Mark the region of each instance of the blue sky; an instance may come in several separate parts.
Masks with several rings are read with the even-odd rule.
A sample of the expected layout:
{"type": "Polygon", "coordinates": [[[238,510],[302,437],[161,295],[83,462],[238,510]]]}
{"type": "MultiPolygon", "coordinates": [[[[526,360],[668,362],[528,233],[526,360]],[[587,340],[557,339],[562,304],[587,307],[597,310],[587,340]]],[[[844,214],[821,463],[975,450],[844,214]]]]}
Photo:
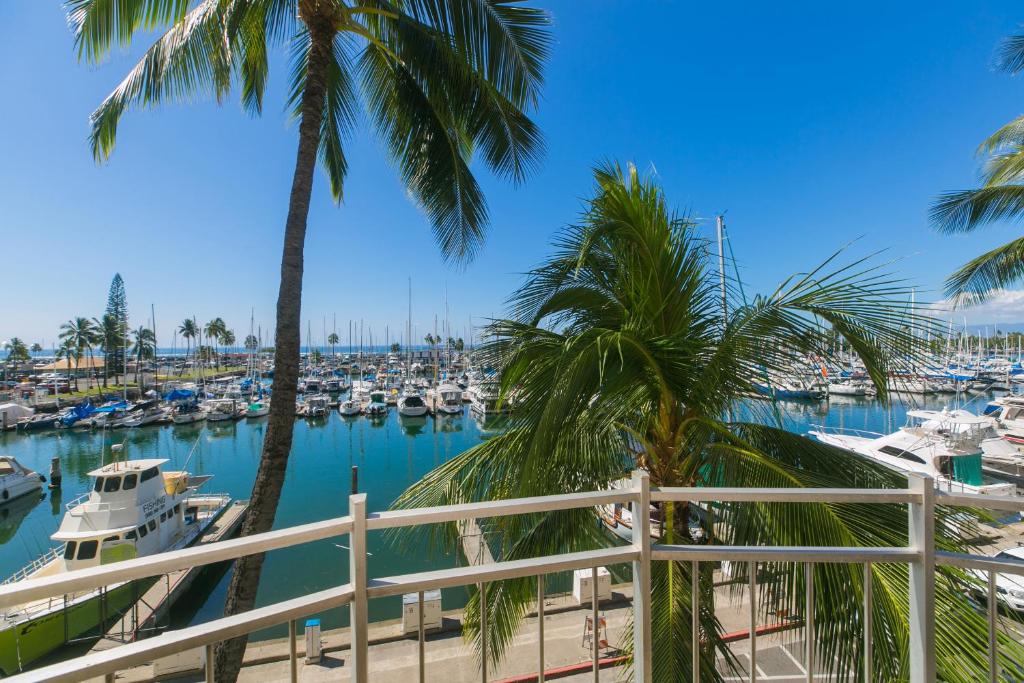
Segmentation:
{"type": "MultiPolygon", "coordinates": [[[[927,207],[938,192],[971,186],[977,176],[973,149],[994,128],[1024,111],[1024,84],[992,69],[993,48],[1024,19],[1018,4],[1009,2],[791,3],[706,3],[657,0],[537,0],[553,12],[555,44],[537,119],[546,134],[547,152],[540,170],[518,189],[483,175],[492,217],[489,239],[481,255],[465,270],[446,266],[439,257],[426,222],[409,201],[372,132],[363,126],[351,142],[346,204],[335,208],[320,176],[309,221],[303,314],[320,338],[324,315],[346,338],[349,319],[364,319],[379,340],[386,326],[405,327],[407,276],[413,278],[413,317],[419,339],[444,312],[445,289],[455,331],[461,334],[473,318],[497,314],[522,273],[546,255],[551,235],[575,218],[590,187],[590,168],[600,159],[630,160],[658,176],[672,204],[703,219],[710,234],[714,214],[724,211],[747,289],[764,290],[858,237],[852,255],[887,248],[898,270],[936,298],[943,278],[965,259],[1010,239],[1020,228],[1000,224],[968,237],[939,237],[926,224],[927,207]]],[[[145,322],[154,303],[161,344],[169,343],[171,324],[193,314],[202,321],[219,315],[244,335],[251,307],[264,330],[272,326],[281,237],[297,136],[282,114],[287,66],[277,58],[263,118],[248,118],[233,98],[219,106],[205,101],[127,114],[114,155],[104,167],[93,164],[87,145],[88,115],[122,77],[143,49],[141,44],[97,67],[78,64],[60,5],[52,0],[8,0],[0,4],[2,120],[0,146],[0,235],[7,295],[0,319],[0,336],[48,342],[69,316],[101,314],[111,276],[119,270],[126,282],[133,323],[145,322]]],[[[1024,297],[975,313],[972,322],[1024,320],[1024,297]]]]}

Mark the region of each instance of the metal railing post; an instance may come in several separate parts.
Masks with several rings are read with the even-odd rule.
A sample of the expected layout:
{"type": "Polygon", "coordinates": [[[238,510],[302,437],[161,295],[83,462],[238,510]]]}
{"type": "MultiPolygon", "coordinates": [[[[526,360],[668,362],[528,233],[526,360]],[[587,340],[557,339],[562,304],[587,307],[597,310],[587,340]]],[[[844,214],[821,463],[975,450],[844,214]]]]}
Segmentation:
{"type": "Polygon", "coordinates": [[[813,683],[815,664],[815,603],[814,580],[814,563],[804,562],[805,582],[805,657],[806,683],[813,683]]]}
{"type": "Polygon", "coordinates": [[[488,632],[487,609],[487,582],[479,583],[480,617],[481,660],[481,679],[482,683],[488,683],[488,632]]]}
{"type": "Polygon", "coordinates": [[[873,642],[872,638],[873,624],[873,572],[871,563],[867,561],[864,565],[864,608],[863,626],[864,630],[863,637],[864,661],[864,683],[871,683],[873,676],[873,642]]]}
{"type": "Polygon", "coordinates": [[[757,563],[753,561],[748,563],[749,571],[750,608],[749,619],[750,655],[750,661],[749,680],[754,683],[757,677],[756,662],[757,638],[757,594],[758,590],[756,573],[757,563]]]}
{"type": "Polygon", "coordinates": [[[537,607],[538,629],[538,683],[544,683],[545,679],[545,659],[544,626],[545,575],[541,574],[537,578],[538,583],[537,588],[537,607]]]}
{"type": "Polygon", "coordinates": [[[594,683],[599,683],[600,679],[600,629],[598,567],[596,566],[592,568],[592,593],[591,597],[592,605],[592,618],[593,624],[592,637],[592,663],[594,683]]]}
{"type": "Polygon", "coordinates": [[[908,504],[909,530],[909,545],[919,553],[909,566],[909,617],[910,683],[934,683],[936,676],[934,649],[934,603],[935,581],[934,528],[935,489],[933,479],[927,476],[911,474],[908,478],[908,487],[920,497],[920,502],[908,504]]]}
{"type": "Polygon", "coordinates": [[[351,651],[352,665],[351,679],[357,683],[368,683],[368,614],[366,552],[366,493],[350,495],[349,508],[352,519],[352,529],[350,533],[349,578],[353,593],[350,608],[351,651]]]}
{"type": "Polygon", "coordinates": [[[652,677],[651,598],[651,569],[650,506],[650,487],[649,474],[643,470],[635,470],[633,474],[633,488],[637,495],[632,514],[633,544],[640,557],[633,562],[633,589],[634,631],[633,635],[634,679],[635,683],[647,683],[652,677]]]}
{"type": "Polygon", "coordinates": [[[987,598],[988,618],[989,672],[989,682],[996,683],[999,677],[998,652],[997,630],[998,604],[996,577],[996,571],[990,570],[988,574],[987,598]]]}
{"type": "Polygon", "coordinates": [[[213,644],[207,644],[205,648],[206,663],[205,664],[205,679],[206,683],[215,683],[215,653],[213,644]]]}
{"type": "Polygon", "coordinates": [[[298,683],[297,641],[297,620],[291,619],[288,624],[289,628],[289,659],[290,679],[291,683],[298,683]]]}
{"type": "Polygon", "coordinates": [[[426,679],[425,672],[425,636],[424,613],[424,591],[420,590],[418,593],[418,665],[419,675],[418,679],[420,683],[425,683],[426,679]]]}
{"type": "Polygon", "coordinates": [[[701,672],[700,667],[700,620],[699,616],[700,608],[700,587],[699,562],[692,560],[691,565],[691,656],[692,678],[693,683],[700,683],[701,672]]]}

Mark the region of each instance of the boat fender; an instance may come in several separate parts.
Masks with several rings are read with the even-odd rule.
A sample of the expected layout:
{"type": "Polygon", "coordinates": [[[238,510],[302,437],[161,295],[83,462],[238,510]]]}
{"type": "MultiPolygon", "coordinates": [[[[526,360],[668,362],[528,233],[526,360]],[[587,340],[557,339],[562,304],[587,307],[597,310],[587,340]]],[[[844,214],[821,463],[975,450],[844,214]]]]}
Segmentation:
{"type": "Polygon", "coordinates": [[[9,499],[9,492],[6,488],[0,494],[0,498],[5,501],[9,499]]]}

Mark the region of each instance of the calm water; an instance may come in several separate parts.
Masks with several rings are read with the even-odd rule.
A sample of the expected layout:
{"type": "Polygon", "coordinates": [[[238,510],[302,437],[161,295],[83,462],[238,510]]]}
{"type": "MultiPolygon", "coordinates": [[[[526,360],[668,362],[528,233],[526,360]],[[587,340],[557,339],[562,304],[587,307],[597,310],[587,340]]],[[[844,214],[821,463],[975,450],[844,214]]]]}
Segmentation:
{"type": "MultiPolygon", "coordinates": [[[[167,468],[183,468],[215,476],[206,489],[246,499],[254,481],[266,419],[219,425],[150,427],[107,433],[51,432],[29,435],[0,432],[0,451],[45,474],[51,457],[60,456],[63,470],[63,489],[39,499],[24,500],[0,510],[0,575],[10,575],[50,546],[49,536],[58,528],[66,502],[87,490],[87,473],[109,460],[111,443],[124,443],[130,458],[157,457],[170,459],[167,468]]],[[[385,421],[371,421],[363,417],[342,419],[336,412],[321,424],[297,421],[292,454],[275,526],[281,527],[346,515],[352,465],[359,467],[359,490],[368,494],[368,510],[383,510],[410,484],[435,467],[486,438],[495,425],[484,426],[468,413],[464,415],[452,418],[401,418],[393,408],[385,421]]],[[[347,582],[348,558],[345,539],[330,539],[268,554],[257,600],[262,605],[347,582]]],[[[904,424],[907,405],[895,405],[887,409],[870,400],[836,397],[825,403],[778,403],[785,428],[803,434],[815,424],[887,432],[904,424]]],[[[370,534],[368,566],[371,577],[456,566],[461,558],[429,551],[400,553],[379,534],[370,534]]],[[[180,601],[171,620],[177,626],[220,617],[230,569],[208,572],[186,600],[180,601]]],[[[371,601],[371,619],[397,618],[402,611],[399,598],[371,601]]],[[[462,591],[445,591],[444,609],[460,607],[466,598],[462,591]]],[[[321,616],[326,628],[345,624],[347,609],[321,616]]],[[[939,408],[955,403],[952,396],[925,400],[919,407],[939,408]]],[[[977,398],[965,407],[980,413],[987,396],[977,398]]],[[[283,627],[258,634],[263,637],[285,634],[283,627]]]]}

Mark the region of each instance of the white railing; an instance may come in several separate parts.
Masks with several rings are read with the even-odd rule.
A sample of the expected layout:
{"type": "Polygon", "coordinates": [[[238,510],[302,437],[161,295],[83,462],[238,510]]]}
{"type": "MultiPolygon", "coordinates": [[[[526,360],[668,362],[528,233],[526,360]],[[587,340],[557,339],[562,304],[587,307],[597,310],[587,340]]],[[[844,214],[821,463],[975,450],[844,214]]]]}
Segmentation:
{"type": "Polygon", "coordinates": [[[52,547],[44,553],[16,572],[2,582],[4,584],[11,584],[23,580],[29,575],[37,571],[50,562],[62,556],[64,549],[64,545],[62,545],[52,547]]]}
{"type": "MultiPolygon", "coordinates": [[[[489,582],[538,576],[538,612],[543,617],[543,575],[554,572],[591,568],[594,572],[592,604],[597,621],[597,566],[632,562],[634,680],[647,681],[651,678],[650,571],[652,561],[689,561],[696,572],[699,562],[728,560],[749,563],[751,680],[756,673],[757,562],[800,562],[806,565],[807,605],[814,605],[813,563],[861,563],[868,578],[872,563],[897,562],[909,564],[910,614],[910,680],[914,683],[932,683],[935,679],[934,634],[934,571],[936,563],[988,572],[989,645],[990,681],[998,680],[996,628],[997,608],[995,573],[1024,575],[1024,565],[986,557],[934,551],[934,507],[942,505],[1018,511],[1024,509],[1024,499],[937,492],[931,478],[911,476],[909,489],[830,489],[650,488],[647,473],[635,472],[629,488],[366,514],[366,494],[350,496],[350,515],[197,547],[0,586],[0,610],[35,600],[214,563],[342,535],[349,535],[350,583],[328,589],[38,669],[9,680],[77,681],[103,675],[112,681],[114,672],[197,647],[206,647],[207,680],[213,681],[213,648],[216,643],[276,625],[289,624],[292,681],[297,679],[296,619],[346,605],[350,605],[351,652],[347,662],[354,682],[368,681],[368,599],[414,593],[435,589],[475,585],[485,592],[489,582]],[[656,544],[650,539],[648,515],[636,515],[632,545],[379,578],[366,576],[366,532],[409,526],[634,502],[641,511],[653,501],[907,504],[909,523],[909,544],[901,547],[746,547],[656,544]]],[[[873,601],[869,581],[864,592],[864,655],[870,682],[872,655],[870,618],[873,601]]],[[[805,609],[808,671],[813,671],[814,609],[805,609]]],[[[419,628],[420,680],[425,680],[423,627],[419,628]]],[[[543,620],[539,619],[538,665],[543,672],[543,620]]],[[[699,655],[699,627],[695,617],[692,630],[694,658],[699,655]]],[[[595,679],[599,664],[598,639],[592,638],[595,679]]],[[[482,680],[487,681],[487,652],[480,657],[482,680]]],[[[481,615],[481,629],[487,630],[486,609],[481,615]]],[[[694,578],[694,600],[700,598],[694,578]]]]}

